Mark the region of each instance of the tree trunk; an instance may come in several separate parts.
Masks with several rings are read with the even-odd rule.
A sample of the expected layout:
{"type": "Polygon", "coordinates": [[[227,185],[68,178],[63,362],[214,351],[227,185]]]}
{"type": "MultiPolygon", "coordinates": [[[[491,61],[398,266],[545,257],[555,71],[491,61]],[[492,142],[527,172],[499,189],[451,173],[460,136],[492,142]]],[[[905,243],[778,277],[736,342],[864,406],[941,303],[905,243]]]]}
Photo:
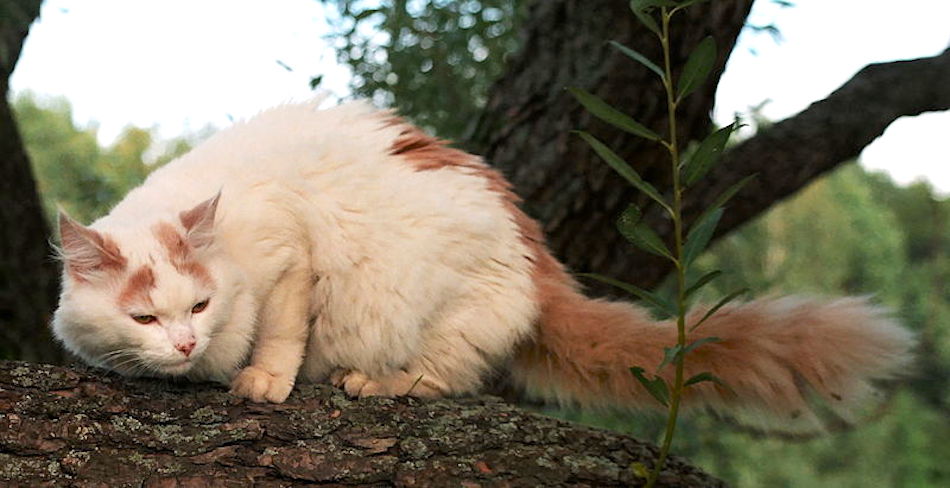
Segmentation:
{"type": "Polygon", "coordinates": [[[31,167],[7,100],[9,77],[17,60],[30,25],[39,13],[40,1],[0,1],[0,357],[5,355],[29,360],[56,361],[62,359],[62,352],[52,339],[46,325],[57,294],[57,267],[51,258],[51,253],[47,244],[50,234],[42,209],[31,167]]]}
{"type": "MultiPolygon", "coordinates": [[[[662,134],[666,131],[665,94],[655,74],[606,45],[607,40],[617,40],[656,61],[662,60],[656,37],[638,23],[623,0],[546,0],[533,2],[522,33],[522,50],[511,60],[507,74],[492,88],[484,114],[473,126],[465,145],[507,174],[524,200],[525,211],[543,223],[552,251],[573,270],[606,274],[650,288],[658,284],[671,269],[667,261],[634,249],[615,229],[615,220],[631,201],[645,208],[644,219],[670,242],[672,225],[662,212],[617,175],[570,130],[579,128],[592,131],[661,191],[669,187],[668,155],[659,145],[628,135],[592,118],[563,88],[574,85],[588,90],[662,134]]],[[[758,178],[735,198],[725,214],[717,235],[748,221],[834,166],[855,157],[897,117],[950,108],[950,57],[946,53],[936,58],[868,66],[832,95],[802,113],[763,132],[726,153],[720,165],[686,194],[685,214],[688,221],[710,206],[721,192],[747,175],[758,173],[758,178]]],[[[673,65],[681,66],[692,49],[707,35],[715,37],[720,54],[708,83],[684,100],[678,117],[679,141],[699,140],[711,130],[710,113],[720,73],[751,8],[752,0],[722,0],[694,5],[681,14],[672,27],[673,65]]],[[[595,295],[610,291],[598,283],[589,283],[595,295]]]]}
{"type": "MultiPolygon", "coordinates": [[[[525,211],[543,223],[552,251],[573,270],[602,272],[643,282],[635,272],[644,255],[633,251],[613,225],[617,217],[630,201],[646,206],[649,200],[638,194],[590,150],[571,130],[581,128],[591,131],[660,188],[668,187],[670,179],[668,155],[660,145],[627,135],[591,117],[564,89],[571,86],[584,88],[633,116],[636,120],[661,133],[668,131],[665,93],[657,75],[606,44],[613,39],[658,62],[663,59],[657,36],[640,25],[629,9],[628,2],[613,0],[549,0],[533,2],[522,31],[522,49],[511,62],[507,74],[492,88],[484,114],[468,138],[467,146],[507,174],[525,201],[525,211]]],[[[676,17],[672,27],[672,65],[681,67],[692,50],[705,36],[712,35],[720,52],[708,83],[684,100],[678,122],[680,140],[700,139],[708,132],[717,82],[752,5],[752,0],[722,0],[693,6],[676,17]]]]}
{"type": "MultiPolygon", "coordinates": [[[[653,463],[657,448],[618,434],[595,430],[523,411],[490,397],[436,401],[372,398],[355,401],[329,386],[299,386],[285,404],[252,404],[229,395],[219,386],[207,384],[171,384],[165,381],[122,378],[89,369],[74,369],[0,360],[0,486],[133,486],[137,487],[330,485],[337,486],[639,486],[644,481],[629,470],[631,462],[653,463]]],[[[721,487],[726,485],[677,458],[670,459],[660,479],[663,487],[721,487]]]]}

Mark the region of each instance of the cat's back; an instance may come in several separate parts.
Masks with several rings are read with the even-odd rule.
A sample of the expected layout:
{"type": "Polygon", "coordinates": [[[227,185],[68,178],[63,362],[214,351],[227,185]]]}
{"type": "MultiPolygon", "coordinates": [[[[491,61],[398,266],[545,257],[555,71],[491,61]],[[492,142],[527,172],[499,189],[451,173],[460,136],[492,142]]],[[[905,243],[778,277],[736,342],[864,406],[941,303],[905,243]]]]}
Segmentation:
{"type": "Polygon", "coordinates": [[[228,221],[240,216],[262,222],[274,221],[273,216],[263,214],[276,207],[305,219],[314,218],[313,225],[325,225],[328,219],[341,226],[340,230],[373,248],[398,246],[401,238],[410,246],[419,246],[419,236],[407,230],[416,229],[435,246],[481,238],[495,242],[505,233],[514,237],[510,209],[515,200],[503,178],[476,157],[450,147],[386,111],[378,110],[359,100],[320,110],[315,102],[281,105],[219,132],[187,154],[156,170],[114,210],[115,217],[139,218],[144,209],[174,215],[222,191],[220,210],[228,221]]]}

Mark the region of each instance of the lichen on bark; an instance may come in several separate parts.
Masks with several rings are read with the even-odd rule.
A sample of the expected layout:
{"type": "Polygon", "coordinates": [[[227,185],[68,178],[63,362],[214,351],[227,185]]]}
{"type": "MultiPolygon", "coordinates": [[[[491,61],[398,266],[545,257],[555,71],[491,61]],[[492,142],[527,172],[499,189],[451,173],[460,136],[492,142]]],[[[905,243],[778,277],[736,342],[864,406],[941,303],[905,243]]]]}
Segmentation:
{"type": "MultiPolygon", "coordinates": [[[[294,485],[365,486],[636,486],[642,483],[627,467],[635,460],[649,464],[657,452],[653,446],[622,435],[576,425],[525,411],[492,396],[432,401],[377,398],[354,400],[326,385],[299,385],[285,404],[254,404],[231,396],[220,385],[179,383],[166,380],[125,378],[79,366],[71,368],[7,361],[0,363],[0,486],[290,486],[294,485]]],[[[721,486],[725,484],[675,458],[664,472],[664,486],[721,486]]]]}

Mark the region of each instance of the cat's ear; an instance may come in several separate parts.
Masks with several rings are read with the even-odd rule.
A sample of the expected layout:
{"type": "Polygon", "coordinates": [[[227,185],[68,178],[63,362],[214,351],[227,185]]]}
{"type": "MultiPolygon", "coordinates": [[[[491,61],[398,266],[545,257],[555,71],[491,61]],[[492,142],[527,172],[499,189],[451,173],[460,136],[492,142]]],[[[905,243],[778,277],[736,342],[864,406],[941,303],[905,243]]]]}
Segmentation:
{"type": "Polygon", "coordinates": [[[61,245],[60,252],[66,271],[75,279],[84,281],[107,272],[121,271],[126,265],[126,261],[115,242],[98,232],[83,226],[68,216],[64,211],[60,210],[58,219],[60,240],[61,245]]]}
{"type": "Polygon", "coordinates": [[[214,232],[214,225],[216,210],[221,194],[220,190],[215,196],[208,200],[202,202],[190,210],[184,211],[179,214],[179,218],[186,231],[186,238],[191,246],[196,249],[201,249],[207,247],[213,242],[214,232]]]}

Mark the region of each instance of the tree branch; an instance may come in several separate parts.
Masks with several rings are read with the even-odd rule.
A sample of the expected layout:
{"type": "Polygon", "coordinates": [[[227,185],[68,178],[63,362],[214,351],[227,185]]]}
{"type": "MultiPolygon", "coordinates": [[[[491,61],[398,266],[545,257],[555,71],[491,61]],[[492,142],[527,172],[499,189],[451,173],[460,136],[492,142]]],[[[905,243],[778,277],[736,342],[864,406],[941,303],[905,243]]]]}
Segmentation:
{"type": "MultiPolygon", "coordinates": [[[[298,387],[286,404],[251,404],[230,395],[219,386],[206,384],[176,384],[158,380],[128,379],[87,369],[75,369],[0,360],[0,485],[33,486],[280,486],[298,485],[413,486],[636,486],[642,482],[627,469],[633,461],[652,463],[657,448],[618,434],[586,428],[524,411],[491,397],[434,401],[372,398],[355,401],[333,388],[318,385],[298,387]]],[[[668,462],[663,479],[664,486],[721,487],[726,485],[678,459],[668,462]]]]}
{"type": "MultiPolygon", "coordinates": [[[[564,89],[572,86],[586,89],[661,134],[667,124],[664,88],[656,74],[608,45],[607,40],[615,40],[656,61],[663,56],[656,36],[637,21],[626,2],[611,0],[545,0],[532,2],[521,33],[521,49],[509,62],[507,73],[492,87],[484,112],[474,125],[464,144],[506,174],[524,200],[524,210],[542,223],[550,246],[557,257],[574,270],[599,272],[619,277],[624,270],[629,281],[637,281],[632,272],[641,261],[615,227],[617,217],[630,201],[644,205],[650,201],[615,174],[571,129],[582,129],[590,131],[636,168],[640,175],[660,188],[670,186],[668,155],[660,145],[627,134],[595,119],[564,89]]],[[[720,51],[708,82],[683,101],[677,124],[680,140],[701,139],[708,131],[716,84],[752,5],[752,0],[722,0],[697,4],[674,18],[672,65],[682,66],[695,46],[707,35],[713,36],[720,51]]]]}
{"type": "MultiPolygon", "coordinates": [[[[721,235],[752,219],[822,174],[845,162],[853,160],[898,117],[950,109],[950,48],[937,56],[912,60],[868,65],[825,99],[814,103],[801,113],[780,122],[727,151],[717,169],[688,192],[687,217],[695,217],[714,203],[716,197],[732,185],[748,175],[757,174],[757,178],[733,199],[717,230],[717,235],[721,235]]],[[[643,256],[642,260],[624,270],[629,277],[635,270],[637,282],[646,286],[657,284],[670,269],[664,261],[643,256]]],[[[663,228],[666,219],[655,208],[645,216],[651,224],[663,228]]]]}

